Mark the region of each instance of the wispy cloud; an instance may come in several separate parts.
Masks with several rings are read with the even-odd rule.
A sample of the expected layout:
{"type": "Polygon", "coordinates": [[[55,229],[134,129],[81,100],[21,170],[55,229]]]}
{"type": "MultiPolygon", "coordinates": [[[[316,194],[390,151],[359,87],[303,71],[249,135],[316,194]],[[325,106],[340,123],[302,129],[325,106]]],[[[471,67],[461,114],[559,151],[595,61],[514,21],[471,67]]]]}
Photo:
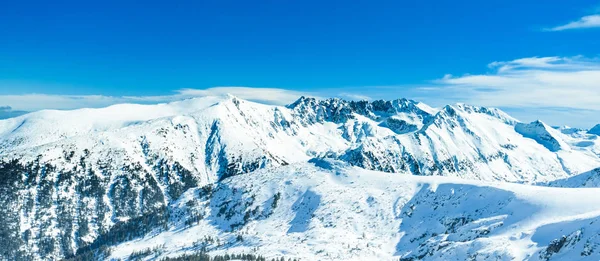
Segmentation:
{"type": "MultiPolygon", "coordinates": [[[[102,107],[120,103],[136,103],[147,104],[169,102],[193,97],[231,94],[244,99],[270,104],[282,105],[291,103],[301,96],[324,97],[336,97],[355,100],[392,99],[404,97],[427,103],[433,106],[441,106],[458,102],[476,105],[498,107],[525,121],[540,119],[552,125],[569,125],[579,127],[586,127],[600,123],[600,63],[600,59],[579,56],[571,57],[554,57],[530,57],[506,61],[498,61],[488,64],[489,72],[482,74],[446,75],[426,85],[417,86],[411,85],[354,87],[323,89],[313,92],[307,92],[277,88],[225,87],[217,87],[205,89],[181,89],[170,95],[158,96],[116,96],[94,95],[54,95],[44,94],[0,95],[0,106],[9,106],[10,115],[17,115],[13,112],[33,111],[43,109],[73,109],[85,107],[102,107]]],[[[9,115],[5,108],[4,115],[9,115]]]]}
{"type": "Polygon", "coordinates": [[[11,118],[9,117],[14,117],[27,113],[26,111],[19,111],[13,110],[11,106],[0,106],[0,119],[11,118]]]}
{"type": "Polygon", "coordinates": [[[570,22],[566,24],[557,26],[551,28],[547,28],[546,31],[561,31],[575,29],[591,28],[600,27],[600,14],[593,14],[595,15],[590,15],[582,17],[575,21],[570,22]]]}
{"type": "Polygon", "coordinates": [[[168,102],[189,98],[204,96],[215,96],[229,94],[236,96],[243,99],[270,104],[282,105],[291,103],[302,95],[317,96],[313,93],[274,88],[231,87],[216,87],[205,89],[184,89],[176,91],[174,94],[161,96],[116,96],[94,95],[63,95],[41,94],[5,95],[0,95],[0,103],[5,109],[8,108],[20,111],[34,111],[44,109],[74,109],[86,107],[90,107],[94,108],[107,106],[120,103],[139,103],[146,104],[168,102]]]}
{"type": "Polygon", "coordinates": [[[277,88],[264,88],[242,87],[213,87],[215,88],[203,89],[183,89],[178,91],[179,95],[186,97],[209,96],[231,94],[243,99],[261,102],[271,104],[282,105],[291,103],[296,100],[301,96],[318,96],[318,93],[303,92],[277,88]]]}
{"type": "Polygon", "coordinates": [[[434,86],[429,86],[420,89],[428,99],[433,99],[435,103],[452,103],[458,101],[473,104],[498,107],[531,112],[531,116],[538,116],[535,111],[542,112],[546,117],[553,112],[558,116],[554,118],[546,118],[553,120],[552,124],[560,124],[561,120],[573,125],[582,125],[584,119],[577,123],[573,118],[566,118],[576,110],[586,112],[587,124],[591,121],[600,122],[600,68],[600,60],[578,56],[574,57],[534,57],[518,59],[511,61],[492,62],[488,66],[491,70],[488,74],[453,76],[447,75],[440,79],[434,81],[434,86]]]}
{"type": "Polygon", "coordinates": [[[338,97],[350,100],[372,100],[372,98],[368,96],[365,95],[352,93],[342,92],[343,93],[339,93],[338,97]]]}

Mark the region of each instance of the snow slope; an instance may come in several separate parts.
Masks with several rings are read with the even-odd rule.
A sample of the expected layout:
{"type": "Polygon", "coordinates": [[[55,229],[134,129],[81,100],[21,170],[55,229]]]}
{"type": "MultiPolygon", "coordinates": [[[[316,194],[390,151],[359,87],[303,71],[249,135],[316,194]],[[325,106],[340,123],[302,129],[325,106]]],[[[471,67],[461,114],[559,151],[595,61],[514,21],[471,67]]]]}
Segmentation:
{"type": "Polygon", "coordinates": [[[580,188],[593,187],[600,187],[600,168],[597,168],[590,171],[577,175],[568,178],[562,179],[557,180],[546,183],[541,184],[554,187],[580,188]]]}
{"type": "Polygon", "coordinates": [[[557,131],[553,129],[549,126],[540,121],[535,121],[528,124],[518,123],[515,127],[516,131],[521,134],[525,137],[532,138],[545,147],[549,150],[555,152],[564,149],[568,148],[567,144],[559,138],[557,138],[557,131]]]}
{"type": "Polygon", "coordinates": [[[213,254],[253,252],[261,254],[269,258],[281,256],[300,258],[306,260],[401,260],[596,260],[600,257],[599,217],[600,213],[600,189],[568,189],[541,187],[495,182],[488,183],[451,178],[392,175],[348,166],[344,163],[326,160],[314,160],[309,163],[299,163],[281,167],[259,170],[251,174],[232,177],[217,185],[209,197],[199,189],[190,190],[173,206],[173,213],[188,213],[172,220],[174,226],[166,231],[117,245],[113,251],[112,258],[126,258],[131,252],[164,245],[165,251],[158,257],[179,255],[205,247],[213,254]],[[202,212],[204,218],[189,226],[182,225],[191,212],[202,212]],[[219,243],[198,243],[207,237],[218,238],[219,243]],[[273,201],[278,193],[280,197],[274,208],[273,201]],[[243,237],[243,241],[236,240],[239,234],[243,237]]]}

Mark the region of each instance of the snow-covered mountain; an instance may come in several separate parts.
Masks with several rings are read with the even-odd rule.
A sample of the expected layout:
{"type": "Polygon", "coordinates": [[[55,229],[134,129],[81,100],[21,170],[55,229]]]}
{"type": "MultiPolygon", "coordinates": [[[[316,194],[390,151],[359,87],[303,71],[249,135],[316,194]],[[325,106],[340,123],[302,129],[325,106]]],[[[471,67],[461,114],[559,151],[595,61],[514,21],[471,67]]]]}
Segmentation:
{"type": "Polygon", "coordinates": [[[27,163],[37,159],[60,168],[72,168],[67,158],[84,159],[94,166],[108,155],[115,165],[138,163],[144,167],[150,157],[177,163],[201,177],[201,183],[207,184],[225,176],[246,172],[268,165],[283,165],[293,162],[303,162],[314,157],[336,158],[364,168],[389,172],[410,172],[417,175],[441,175],[483,180],[501,180],[530,183],[570,176],[600,166],[600,142],[593,139],[564,134],[538,121],[527,124],[521,123],[499,110],[458,104],[435,110],[421,103],[403,99],[391,101],[358,102],[335,99],[321,100],[303,97],[287,107],[269,106],[245,101],[232,96],[222,97],[207,97],[160,105],[117,105],[106,108],[69,111],[43,111],[0,122],[0,152],[8,158],[18,158],[27,163]]]}
{"type": "Polygon", "coordinates": [[[310,260],[598,260],[600,256],[600,226],[596,224],[600,219],[600,189],[586,189],[580,190],[540,187],[506,183],[471,181],[453,178],[395,175],[349,167],[345,163],[325,160],[314,160],[309,163],[297,163],[287,166],[259,170],[249,175],[236,176],[220,183],[210,190],[203,188],[189,190],[171,207],[176,216],[172,221],[173,227],[168,230],[114,246],[112,258],[126,258],[132,253],[161,246],[160,256],[174,256],[204,248],[216,254],[257,252],[270,257],[289,256],[310,260]],[[185,222],[196,215],[202,217],[191,222],[185,222]]]}
{"type": "MultiPolygon", "coordinates": [[[[247,101],[231,96],[220,97],[206,97],[159,105],[122,104],[104,108],[67,111],[42,111],[0,121],[0,204],[8,207],[0,209],[0,245],[6,246],[0,258],[52,260],[97,250],[102,246],[117,246],[113,255],[123,257],[132,244],[131,240],[140,237],[162,238],[166,241],[178,239],[177,233],[188,233],[184,237],[198,243],[199,235],[214,235],[224,241],[222,246],[208,246],[213,252],[260,247],[260,254],[281,255],[356,258],[372,255],[383,257],[419,257],[427,241],[444,232],[434,223],[429,234],[408,243],[402,241],[413,235],[408,219],[393,211],[399,201],[413,201],[419,194],[416,188],[437,181],[440,177],[407,177],[407,175],[450,177],[452,190],[467,183],[479,188],[469,192],[486,191],[493,200],[517,200],[513,185],[521,192],[530,187],[497,183],[488,186],[480,182],[513,182],[529,184],[542,184],[569,177],[600,167],[600,141],[596,135],[580,130],[557,130],[541,122],[521,123],[498,109],[457,104],[435,109],[413,100],[373,101],[320,100],[303,97],[288,106],[271,106],[247,101]],[[322,193],[346,193],[349,200],[393,184],[408,191],[385,195],[385,202],[376,204],[384,217],[378,219],[365,210],[352,213],[353,205],[341,198],[337,201],[322,193]],[[358,232],[373,233],[377,245],[348,248],[325,243],[337,233],[348,233],[351,238],[358,232]],[[353,232],[335,221],[342,214],[341,220],[352,218],[375,224],[355,227],[353,232]],[[361,175],[360,180],[336,179],[338,168],[331,168],[331,164],[344,166],[340,172],[361,175]],[[322,179],[327,186],[339,183],[341,191],[316,191],[317,181],[322,179]],[[241,233],[260,233],[254,240],[235,243],[232,238],[241,233]],[[315,231],[312,226],[315,218],[333,223],[315,231]],[[267,195],[270,187],[281,191],[275,204],[274,194],[267,195]],[[241,191],[253,190],[257,198],[250,200],[241,191]],[[328,210],[319,218],[311,207],[328,210]],[[298,222],[286,220],[301,211],[298,222]],[[268,226],[280,226],[270,234],[265,231],[268,226]],[[288,230],[281,224],[294,224],[288,230]],[[400,246],[387,246],[395,240],[400,246]],[[456,177],[475,181],[458,181],[456,177]]],[[[504,223],[515,224],[540,221],[527,214],[511,217],[513,209],[493,209],[489,205],[486,211],[506,215],[504,223]]],[[[564,215],[577,215],[595,210],[574,205],[575,210],[564,215]]],[[[469,213],[472,222],[487,217],[488,213],[469,213]]],[[[437,203],[423,197],[423,208],[431,208],[437,203]]],[[[182,253],[184,245],[168,247],[175,253],[182,253]]],[[[467,241],[450,239],[453,249],[467,241]]],[[[481,204],[476,199],[464,199],[463,204],[481,204]]],[[[475,250],[484,245],[470,237],[477,246],[468,247],[475,250]]],[[[561,189],[547,188],[545,196],[561,189]]],[[[441,244],[440,238],[430,244],[441,244]]]]}

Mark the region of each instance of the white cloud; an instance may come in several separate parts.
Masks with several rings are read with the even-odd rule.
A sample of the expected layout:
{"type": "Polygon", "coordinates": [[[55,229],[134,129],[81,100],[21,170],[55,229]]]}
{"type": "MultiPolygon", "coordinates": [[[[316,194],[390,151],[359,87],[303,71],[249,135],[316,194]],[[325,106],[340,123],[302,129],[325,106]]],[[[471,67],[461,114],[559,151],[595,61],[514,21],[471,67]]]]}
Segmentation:
{"type": "MultiPolygon", "coordinates": [[[[512,69],[527,68],[531,67],[544,68],[549,68],[558,65],[555,63],[560,62],[561,58],[559,57],[532,57],[528,58],[522,58],[507,62],[498,62],[498,61],[488,64],[489,69],[496,69],[500,72],[507,71],[512,69]]],[[[453,78],[451,77],[445,77],[443,78],[453,78]]]]}
{"type": "Polygon", "coordinates": [[[316,96],[312,93],[301,92],[277,88],[264,88],[242,87],[213,87],[215,88],[203,89],[183,89],[178,91],[179,95],[192,97],[201,96],[209,96],[231,94],[242,99],[257,101],[270,104],[282,105],[291,103],[296,100],[301,96],[316,96]]]}
{"type": "Polygon", "coordinates": [[[582,128],[589,128],[599,123],[600,121],[600,111],[594,110],[586,110],[571,108],[544,108],[503,108],[503,110],[512,116],[523,121],[528,122],[536,120],[541,120],[553,126],[568,126],[582,128]]]}
{"type": "MultiPolygon", "coordinates": [[[[301,96],[324,97],[337,97],[358,100],[409,98],[435,106],[441,106],[458,102],[476,105],[498,107],[525,121],[540,119],[552,125],[569,125],[579,127],[588,127],[600,122],[600,59],[595,59],[577,56],[573,57],[530,57],[507,61],[498,61],[488,64],[489,72],[484,74],[467,74],[460,76],[448,74],[426,86],[410,86],[406,85],[388,86],[351,87],[323,89],[311,93],[275,88],[227,87],[217,87],[205,89],[184,89],[176,91],[172,95],[156,96],[114,96],[92,95],[52,95],[46,94],[0,95],[0,106],[8,106],[17,111],[33,111],[43,109],[72,109],[86,107],[102,107],[120,103],[162,103],[194,97],[231,94],[243,99],[278,105],[289,104],[301,96]]],[[[14,89],[9,86],[0,82],[0,88],[14,89]]]]}
{"type": "MultiPolygon", "coordinates": [[[[534,112],[543,108],[551,108],[555,111],[560,110],[564,112],[556,114],[557,118],[544,120],[571,120],[557,116],[567,115],[564,111],[587,111],[586,115],[591,116],[590,121],[600,122],[600,60],[578,57],[533,57],[504,62],[494,62],[487,65],[492,71],[487,74],[456,76],[447,76],[435,81],[435,87],[428,86],[420,90],[424,95],[425,99],[433,99],[437,103],[451,103],[459,101],[471,104],[508,108],[518,108],[534,112]],[[590,110],[597,113],[589,113],[590,110]]],[[[545,115],[550,115],[549,109],[544,109],[545,115]]],[[[551,122],[551,124],[559,124],[559,122],[551,122]]],[[[568,123],[572,125],[578,124],[568,123]]]]}
{"type": "Polygon", "coordinates": [[[590,15],[582,17],[579,19],[566,24],[547,29],[547,31],[559,31],[575,29],[589,28],[600,27],[600,14],[596,14],[594,15],[590,15]]]}
{"type": "Polygon", "coordinates": [[[23,95],[0,95],[0,104],[7,105],[15,109],[20,110],[33,111],[43,109],[71,109],[85,107],[101,107],[123,102],[128,102],[129,100],[123,97],[117,97],[97,95],[61,95],[39,94],[25,94],[23,95]]]}
{"type": "Polygon", "coordinates": [[[345,99],[361,101],[364,100],[372,100],[372,98],[368,96],[359,94],[342,92],[338,96],[341,98],[345,99]]]}
{"type": "Polygon", "coordinates": [[[16,110],[32,111],[44,109],[73,109],[87,107],[103,107],[120,103],[158,103],[167,102],[195,97],[206,96],[215,96],[229,94],[248,100],[271,104],[282,105],[291,103],[303,95],[310,96],[316,96],[312,93],[306,93],[276,88],[229,87],[216,87],[205,89],[185,89],[179,90],[172,95],[158,96],[115,96],[93,95],[62,95],[40,94],[6,95],[0,95],[0,105],[5,106],[9,106],[16,110]]]}

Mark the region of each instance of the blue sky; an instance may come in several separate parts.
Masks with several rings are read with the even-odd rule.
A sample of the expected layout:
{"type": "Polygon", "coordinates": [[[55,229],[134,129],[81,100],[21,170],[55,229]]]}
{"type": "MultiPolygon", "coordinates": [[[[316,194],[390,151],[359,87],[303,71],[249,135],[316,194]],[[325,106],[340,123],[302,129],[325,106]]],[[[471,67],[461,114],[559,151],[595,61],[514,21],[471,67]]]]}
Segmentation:
{"type": "Polygon", "coordinates": [[[408,97],[436,106],[458,102],[499,107],[523,120],[541,119],[551,124],[589,127],[600,122],[600,50],[600,1],[592,1],[436,1],[278,1],[144,1],[6,1],[0,4],[0,115],[15,115],[23,111],[105,106],[117,102],[159,102],[186,97],[230,92],[240,97],[282,104],[302,94],[323,97],[362,98],[372,99],[408,97]]]}

